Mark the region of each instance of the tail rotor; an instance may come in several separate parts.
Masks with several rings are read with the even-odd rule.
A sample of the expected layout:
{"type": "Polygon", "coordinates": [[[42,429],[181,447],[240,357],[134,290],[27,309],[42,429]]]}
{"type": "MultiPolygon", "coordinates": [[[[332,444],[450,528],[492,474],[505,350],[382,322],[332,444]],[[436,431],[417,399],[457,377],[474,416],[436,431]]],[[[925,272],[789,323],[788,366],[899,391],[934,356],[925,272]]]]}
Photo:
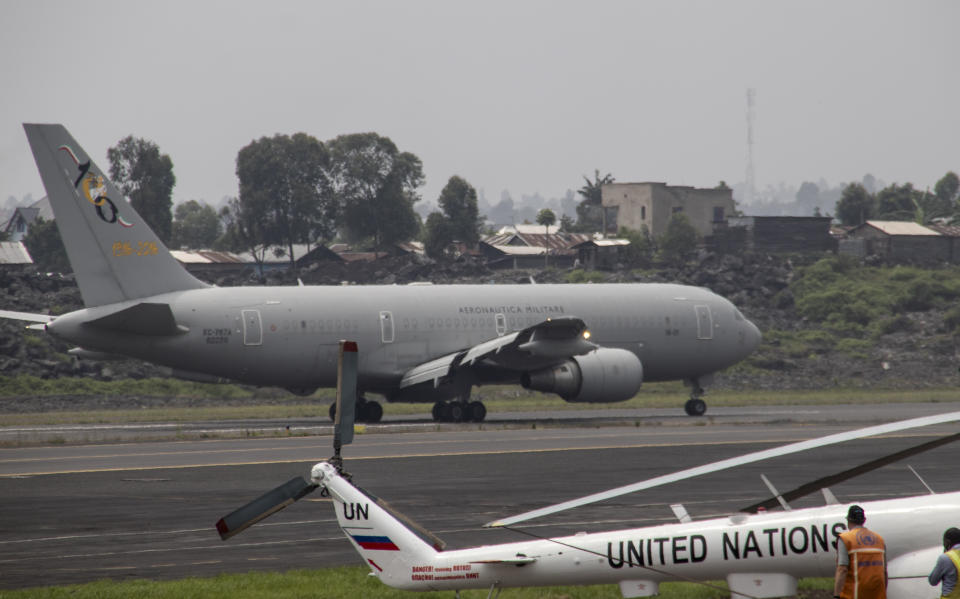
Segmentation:
{"type": "MultiPolygon", "coordinates": [[[[322,485],[299,476],[294,478],[253,500],[222,518],[216,524],[216,528],[222,540],[228,539],[245,530],[251,526],[301,499],[322,485]]],[[[338,374],[338,385],[336,417],[334,428],[334,456],[328,460],[342,475],[341,447],[352,442],[355,410],[358,354],[356,341],[341,341],[338,374]]]]}

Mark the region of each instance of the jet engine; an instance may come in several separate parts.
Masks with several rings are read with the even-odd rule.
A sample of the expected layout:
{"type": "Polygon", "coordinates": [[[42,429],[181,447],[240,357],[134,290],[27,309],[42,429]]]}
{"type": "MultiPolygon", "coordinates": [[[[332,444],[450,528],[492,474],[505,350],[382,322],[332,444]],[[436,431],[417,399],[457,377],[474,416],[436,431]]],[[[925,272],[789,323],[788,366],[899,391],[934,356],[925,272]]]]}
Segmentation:
{"type": "Polygon", "coordinates": [[[643,369],[639,358],[629,350],[609,348],[600,348],[584,355],[573,357],[555,366],[541,370],[524,373],[520,381],[524,388],[558,394],[568,402],[607,403],[623,401],[633,397],[640,388],[643,378],[643,369]]]}

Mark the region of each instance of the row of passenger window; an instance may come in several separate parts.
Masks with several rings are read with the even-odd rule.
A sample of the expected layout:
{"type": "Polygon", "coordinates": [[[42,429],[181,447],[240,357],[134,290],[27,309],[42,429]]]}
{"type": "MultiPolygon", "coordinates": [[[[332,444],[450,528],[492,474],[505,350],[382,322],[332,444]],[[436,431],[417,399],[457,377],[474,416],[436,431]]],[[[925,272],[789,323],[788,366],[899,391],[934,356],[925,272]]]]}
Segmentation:
{"type": "MultiPolygon", "coordinates": [[[[286,333],[294,331],[314,333],[328,331],[356,332],[360,329],[359,321],[355,319],[313,319],[309,320],[282,320],[281,330],[286,333]]],[[[443,318],[430,317],[426,319],[427,329],[494,329],[496,325],[494,317],[465,317],[443,318]]],[[[619,329],[627,327],[653,327],[655,318],[619,317],[613,318],[600,318],[588,323],[589,327],[596,329],[611,327],[619,329]]],[[[505,319],[509,330],[516,330],[539,323],[544,319],[540,316],[517,317],[509,316],[505,319]]],[[[419,329],[419,319],[401,318],[400,325],[403,331],[415,331],[419,329]]],[[[669,316],[665,322],[670,323],[669,316]]]]}

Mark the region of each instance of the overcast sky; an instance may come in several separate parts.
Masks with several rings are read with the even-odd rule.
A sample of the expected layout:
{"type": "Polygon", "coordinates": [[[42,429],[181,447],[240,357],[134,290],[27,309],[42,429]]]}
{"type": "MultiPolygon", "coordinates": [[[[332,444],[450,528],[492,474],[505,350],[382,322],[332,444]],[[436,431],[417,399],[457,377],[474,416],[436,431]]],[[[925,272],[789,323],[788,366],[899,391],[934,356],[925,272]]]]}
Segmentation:
{"type": "Polygon", "coordinates": [[[45,195],[20,123],[62,122],[102,168],[107,169],[106,149],[128,134],[152,140],[172,158],[177,181],[173,199],[217,201],[236,192],[235,160],[238,150],[258,137],[303,131],[324,141],[343,133],[376,131],[422,159],[427,179],[421,196],[433,203],[450,175],[463,176],[495,203],[502,192],[560,197],[597,168],[621,181],[653,181],[700,186],[744,181],[746,169],[746,90],[756,89],[755,170],[758,187],[826,178],[831,184],[859,179],[867,172],[887,182],[912,182],[919,188],[931,186],[949,170],[960,171],[960,5],[956,0],[783,1],[426,1],[111,1],[5,0],[0,21],[0,204],[10,195],[45,195]]]}

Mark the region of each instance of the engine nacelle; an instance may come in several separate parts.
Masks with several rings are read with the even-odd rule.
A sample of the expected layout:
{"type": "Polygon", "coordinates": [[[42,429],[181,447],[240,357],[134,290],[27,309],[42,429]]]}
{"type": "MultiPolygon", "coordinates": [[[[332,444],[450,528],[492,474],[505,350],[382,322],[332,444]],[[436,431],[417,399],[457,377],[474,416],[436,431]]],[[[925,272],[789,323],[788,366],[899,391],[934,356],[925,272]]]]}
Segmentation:
{"type": "Polygon", "coordinates": [[[573,357],[553,367],[522,374],[521,383],[524,388],[558,394],[568,402],[607,403],[624,401],[633,397],[640,388],[643,378],[643,369],[639,358],[629,350],[609,348],[601,348],[583,355],[573,357]]]}

